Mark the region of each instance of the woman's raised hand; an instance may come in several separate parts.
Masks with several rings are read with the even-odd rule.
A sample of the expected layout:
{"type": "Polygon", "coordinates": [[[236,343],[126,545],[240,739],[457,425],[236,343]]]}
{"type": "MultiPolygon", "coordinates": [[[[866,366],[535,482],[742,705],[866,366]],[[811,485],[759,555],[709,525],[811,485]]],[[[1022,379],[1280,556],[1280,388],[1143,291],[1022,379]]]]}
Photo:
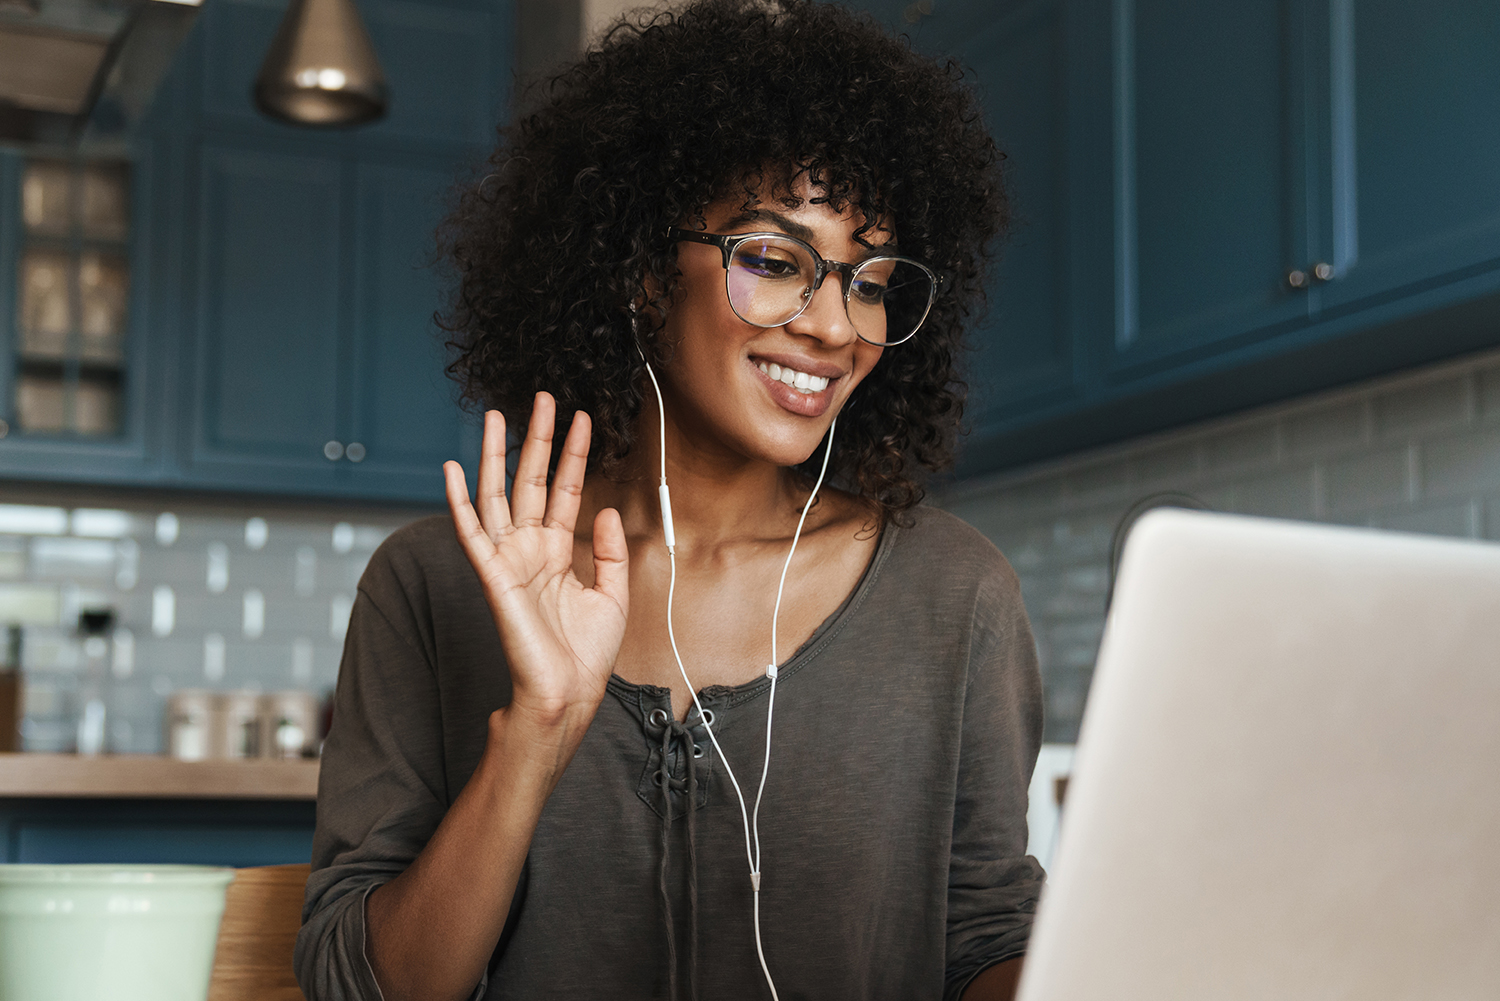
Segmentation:
{"type": "Polygon", "coordinates": [[[561,722],[570,711],[586,710],[591,716],[602,697],[624,634],[628,605],[628,552],[619,512],[605,508],[595,518],[593,534],[594,587],[585,587],[572,571],[574,536],[590,442],[590,418],[581,411],[574,415],[549,491],[547,478],[555,421],[555,400],[545,392],[537,394],[508,502],[504,491],[506,448],[504,417],[494,410],[486,414],[476,501],[470,504],[463,468],[456,462],[444,463],[446,490],[459,541],[479,577],[498,629],[513,684],[510,710],[531,713],[542,723],[561,722]]]}

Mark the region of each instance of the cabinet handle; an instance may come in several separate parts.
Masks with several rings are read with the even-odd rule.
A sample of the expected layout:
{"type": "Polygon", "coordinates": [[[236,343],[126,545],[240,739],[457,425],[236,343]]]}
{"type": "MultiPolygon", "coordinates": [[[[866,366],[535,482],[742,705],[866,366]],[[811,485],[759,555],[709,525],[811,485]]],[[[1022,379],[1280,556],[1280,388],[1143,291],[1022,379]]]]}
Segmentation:
{"type": "Polygon", "coordinates": [[[356,463],[362,462],[366,455],[366,450],[362,443],[356,442],[352,442],[347,447],[345,451],[346,458],[351,462],[356,463]]]}
{"type": "Polygon", "coordinates": [[[329,461],[334,462],[338,461],[344,454],[345,450],[343,444],[336,440],[330,440],[323,446],[323,454],[329,461]]]}
{"type": "Polygon", "coordinates": [[[1301,289],[1307,287],[1308,283],[1308,274],[1300,270],[1292,270],[1287,276],[1287,282],[1289,286],[1295,289],[1301,289]]]}
{"type": "Polygon", "coordinates": [[[1331,264],[1324,262],[1318,262],[1312,266],[1312,275],[1317,281],[1324,282],[1331,280],[1334,275],[1334,270],[1331,264]]]}

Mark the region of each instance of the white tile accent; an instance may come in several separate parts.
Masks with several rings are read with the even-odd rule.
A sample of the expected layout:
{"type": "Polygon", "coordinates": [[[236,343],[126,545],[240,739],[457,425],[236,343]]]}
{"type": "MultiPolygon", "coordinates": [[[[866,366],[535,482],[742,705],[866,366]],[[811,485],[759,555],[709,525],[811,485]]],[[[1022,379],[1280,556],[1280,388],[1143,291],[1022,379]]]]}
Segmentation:
{"type": "Polygon", "coordinates": [[[207,551],[206,587],[211,594],[221,594],[227,589],[229,581],[229,556],[228,547],[222,542],[216,541],[209,544],[207,551]]]}
{"type": "Polygon", "coordinates": [[[151,627],[153,635],[164,638],[171,635],[175,627],[175,592],[171,586],[162,584],[155,587],[152,593],[151,616],[151,627]]]}
{"type": "Polygon", "coordinates": [[[266,604],[263,592],[257,589],[248,589],[243,596],[242,623],[242,634],[248,639],[259,639],[265,631],[265,616],[266,604]]]}
{"type": "Polygon", "coordinates": [[[221,634],[215,633],[205,634],[203,646],[203,675],[206,680],[216,683],[223,680],[226,670],[226,644],[225,639],[221,634]]]}

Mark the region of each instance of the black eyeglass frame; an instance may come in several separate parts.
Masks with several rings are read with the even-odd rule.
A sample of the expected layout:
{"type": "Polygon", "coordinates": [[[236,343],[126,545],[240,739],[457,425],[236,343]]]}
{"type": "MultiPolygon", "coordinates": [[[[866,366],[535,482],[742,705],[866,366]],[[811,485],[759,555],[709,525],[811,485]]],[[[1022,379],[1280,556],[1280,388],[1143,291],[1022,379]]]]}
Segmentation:
{"type": "Polygon", "coordinates": [[[763,327],[781,326],[794,320],[804,312],[811,300],[811,295],[806,295],[802,306],[791,316],[777,324],[762,324],[741,315],[728,292],[730,266],[734,252],[741,244],[759,238],[772,238],[790,241],[806,249],[814,261],[816,273],[810,290],[816,292],[830,272],[842,275],[843,297],[847,317],[849,299],[855,273],[868,265],[883,261],[895,261],[918,267],[930,277],[932,289],[921,317],[907,336],[895,341],[874,341],[855,331],[862,341],[882,347],[888,347],[904,343],[914,337],[928,316],[937,297],[947,291],[952,276],[934,270],[923,262],[900,255],[879,255],[856,264],[825,259],[814,247],[800,239],[777,231],[762,231],[740,234],[714,234],[672,227],[668,231],[668,236],[675,241],[683,240],[717,247],[721,250],[722,264],[726,274],[725,282],[726,294],[732,309],[744,322],[763,327]]]}

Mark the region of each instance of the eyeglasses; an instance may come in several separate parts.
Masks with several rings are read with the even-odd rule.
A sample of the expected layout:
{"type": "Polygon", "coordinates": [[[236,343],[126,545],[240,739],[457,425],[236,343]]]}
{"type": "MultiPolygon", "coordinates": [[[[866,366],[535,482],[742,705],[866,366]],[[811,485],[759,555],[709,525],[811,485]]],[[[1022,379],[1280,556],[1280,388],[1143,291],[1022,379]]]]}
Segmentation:
{"type": "Polygon", "coordinates": [[[761,327],[778,327],[801,315],[830,272],[842,275],[845,312],[859,338],[876,345],[889,346],[909,340],[923,323],[938,293],[946,287],[946,278],[915,259],[897,256],[877,256],[856,264],[826,260],[806,242],[777,232],[719,235],[674,228],[669,229],[671,239],[717,246],[722,254],[729,303],[736,315],[746,322],[761,327]]]}

